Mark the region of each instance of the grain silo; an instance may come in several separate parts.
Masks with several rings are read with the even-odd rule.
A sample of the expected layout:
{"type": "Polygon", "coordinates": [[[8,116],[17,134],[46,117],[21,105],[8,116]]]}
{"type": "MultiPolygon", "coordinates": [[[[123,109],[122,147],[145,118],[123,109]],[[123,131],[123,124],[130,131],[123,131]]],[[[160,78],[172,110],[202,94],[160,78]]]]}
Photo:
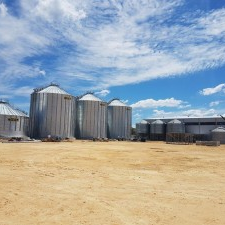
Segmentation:
{"type": "Polygon", "coordinates": [[[131,135],[131,125],[132,113],[132,109],[133,108],[129,107],[118,99],[113,99],[108,103],[107,116],[108,114],[107,118],[108,122],[107,127],[108,138],[113,139],[119,138],[130,139],[131,135]]]}
{"type": "Polygon", "coordinates": [[[185,124],[179,120],[175,119],[167,123],[167,133],[185,133],[185,124]]]}
{"type": "Polygon", "coordinates": [[[80,97],[77,101],[77,110],[76,131],[76,137],[82,139],[102,138],[106,138],[107,136],[106,130],[107,122],[106,118],[107,112],[107,104],[100,99],[93,95],[93,93],[87,93],[80,97]]]}
{"type": "Polygon", "coordinates": [[[29,117],[23,112],[13,107],[8,103],[5,101],[0,100],[0,137],[6,138],[15,137],[27,137],[28,135],[28,131],[29,117]]]}
{"type": "Polygon", "coordinates": [[[166,124],[161,120],[156,120],[152,122],[151,121],[150,128],[150,139],[153,140],[164,140],[165,138],[166,132],[165,127],[166,129],[166,124]]]}
{"type": "Polygon", "coordinates": [[[220,141],[221,144],[225,144],[225,128],[223,127],[219,127],[211,131],[212,139],[212,141],[220,141]]]}
{"type": "Polygon", "coordinates": [[[74,137],[75,125],[75,112],[76,114],[75,105],[75,98],[63,90],[56,84],[51,84],[44,88],[38,89],[34,89],[34,91],[31,95],[30,116],[30,137],[39,139],[48,137],[49,135],[52,137],[67,138],[74,137]]]}
{"type": "Polygon", "coordinates": [[[147,138],[148,140],[149,136],[150,128],[150,124],[145,120],[143,120],[139,123],[136,123],[136,134],[138,138],[147,138]]]}

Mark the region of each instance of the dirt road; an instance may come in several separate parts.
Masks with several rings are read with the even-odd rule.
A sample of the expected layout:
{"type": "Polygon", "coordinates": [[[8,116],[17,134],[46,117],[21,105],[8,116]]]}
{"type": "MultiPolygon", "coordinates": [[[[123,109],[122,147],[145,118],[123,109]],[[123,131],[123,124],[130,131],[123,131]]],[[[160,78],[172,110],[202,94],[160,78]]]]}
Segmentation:
{"type": "Polygon", "coordinates": [[[0,143],[0,225],[54,225],[83,225],[180,225],[225,225],[225,146],[213,147],[173,145],[157,142],[138,143],[126,142],[98,142],[76,141],[71,143],[22,143],[8,144],[0,143]]]}

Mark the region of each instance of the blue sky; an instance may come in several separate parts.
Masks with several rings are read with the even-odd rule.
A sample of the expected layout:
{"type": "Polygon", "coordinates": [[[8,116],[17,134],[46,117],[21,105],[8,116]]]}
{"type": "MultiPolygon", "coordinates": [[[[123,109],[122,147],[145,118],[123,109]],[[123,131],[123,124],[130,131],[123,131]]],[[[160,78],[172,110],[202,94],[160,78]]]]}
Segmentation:
{"type": "Polygon", "coordinates": [[[225,0],[99,0],[0,0],[0,98],[8,100],[12,103],[25,111],[29,111],[30,94],[34,88],[47,85],[51,82],[57,83],[68,92],[74,95],[79,95],[91,90],[105,101],[118,97],[133,107],[133,124],[144,118],[174,117],[185,116],[215,116],[225,113],[225,0]]]}

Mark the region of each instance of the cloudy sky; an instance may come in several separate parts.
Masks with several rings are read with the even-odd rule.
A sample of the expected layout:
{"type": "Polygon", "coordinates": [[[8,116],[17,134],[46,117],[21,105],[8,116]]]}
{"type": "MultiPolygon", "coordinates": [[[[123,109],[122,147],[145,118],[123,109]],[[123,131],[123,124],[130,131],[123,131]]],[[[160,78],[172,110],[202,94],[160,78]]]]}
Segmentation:
{"type": "Polygon", "coordinates": [[[92,91],[105,101],[118,97],[133,107],[133,124],[144,118],[174,117],[185,116],[212,116],[225,114],[225,0],[0,0],[0,98],[8,100],[15,105],[24,110],[29,111],[30,94],[34,88],[45,86],[52,82],[57,83],[68,92],[74,95],[80,95],[87,91],[92,91]]]}

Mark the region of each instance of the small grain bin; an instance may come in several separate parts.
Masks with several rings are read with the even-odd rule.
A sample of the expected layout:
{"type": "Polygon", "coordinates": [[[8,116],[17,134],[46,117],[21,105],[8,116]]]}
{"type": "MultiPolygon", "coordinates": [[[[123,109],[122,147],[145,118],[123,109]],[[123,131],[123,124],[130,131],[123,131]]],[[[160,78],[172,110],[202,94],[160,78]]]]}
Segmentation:
{"type": "Polygon", "coordinates": [[[107,112],[107,103],[102,101],[102,100],[93,95],[93,93],[87,93],[80,97],[77,101],[77,116],[76,137],[80,139],[106,138],[107,136],[107,128],[106,130],[107,122],[106,118],[107,112]]]}
{"type": "Polygon", "coordinates": [[[130,139],[131,135],[131,120],[132,108],[128,106],[118,99],[113,99],[108,103],[107,112],[108,123],[107,128],[108,138],[112,139],[121,138],[126,139],[130,139]]]}
{"type": "Polygon", "coordinates": [[[142,120],[140,123],[136,123],[136,133],[137,137],[142,138],[149,138],[150,126],[150,125],[146,120],[142,120]]]}
{"type": "Polygon", "coordinates": [[[68,138],[74,137],[75,123],[75,116],[76,112],[75,107],[75,98],[71,95],[66,92],[57,85],[55,84],[50,84],[49,86],[42,88],[38,89],[34,89],[34,91],[31,95],[30,114],[30,137],[40,139],[48,137],[49,135],[54,138],[58,137],[63,139],[68,138]]]}
{"type": "Polygon", "coordinates": [[[19,137],[26,137],[28,136],[28,132],[29,118],[25,113],[15,108],[5,101],[1,100],[0,103],[0,137],[4,138],[19,137]]]}
{"type": "Polygon", "coordinates": [[[164,140],[165,138],[166,132],[165,127],[166,129],[166,124],[161,120],[157,120],[153,121],[150,125],[150,139],[153,140],[164,140]]]}
{"type": "Polygon", "coordinates": [[[167,131],[168,135],[170,133],[185,133],[185,124],[179,120],[175,119],[167,123],[167,131]]]}
{"type": "Polygon", "coordinates": [[[212,141],[220,141],[221,144],[225,144],[225,128],[223,127],[217,127],[217,128],[211,131],[212,141]]]}

